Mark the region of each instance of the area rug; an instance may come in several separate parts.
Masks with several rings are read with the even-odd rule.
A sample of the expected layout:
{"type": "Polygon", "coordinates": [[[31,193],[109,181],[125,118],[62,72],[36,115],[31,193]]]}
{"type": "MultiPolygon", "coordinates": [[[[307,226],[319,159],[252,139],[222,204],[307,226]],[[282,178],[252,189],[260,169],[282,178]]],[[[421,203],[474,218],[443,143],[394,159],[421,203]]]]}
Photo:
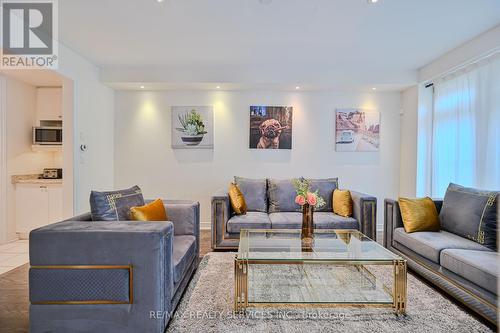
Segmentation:
{"type": "MultiPolygon", "coordinates": [[[[167,332],[334,332],[424,332],[428,333],[445,332],[492,332],[489,328],[475,318],[409,273],[408,278],[408,304],[406,316],[396,316],[390,308],[358,307],[312,308],[307,309],[290,307],[270,308],[251,308],[244,314],[233,314],[234,253],[221,253],[211,252],[204,257],[169,325],[167,332]]],[[[390,272],[380,272],[383,280],[390,279],[390,272]]]]}

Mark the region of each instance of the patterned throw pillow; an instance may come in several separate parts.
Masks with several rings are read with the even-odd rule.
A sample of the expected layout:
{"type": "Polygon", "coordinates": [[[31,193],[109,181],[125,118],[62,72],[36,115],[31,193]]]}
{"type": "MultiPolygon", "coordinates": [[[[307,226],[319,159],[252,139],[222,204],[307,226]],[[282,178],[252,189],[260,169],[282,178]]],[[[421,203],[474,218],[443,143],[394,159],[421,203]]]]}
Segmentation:
{"type": "Polygon", "coordinates": [[[92,191],[90,197],[91,215],[93,221],[119,221],[130,220],[130,208],[136,206],[144,206],[144,200],[141,189],[137,186],[128,189],[115,191],[106,191],[104,192],[92,191]]]}
{"type": "Polygon", "coordinates": [[[488,191],[465,187],[451,183],[448,187],[443,201],[443,205],[439,216],[442,229],[472,240],[485,246],[493,250],[497,250],[497,213],[498,191],[488,191]]]}

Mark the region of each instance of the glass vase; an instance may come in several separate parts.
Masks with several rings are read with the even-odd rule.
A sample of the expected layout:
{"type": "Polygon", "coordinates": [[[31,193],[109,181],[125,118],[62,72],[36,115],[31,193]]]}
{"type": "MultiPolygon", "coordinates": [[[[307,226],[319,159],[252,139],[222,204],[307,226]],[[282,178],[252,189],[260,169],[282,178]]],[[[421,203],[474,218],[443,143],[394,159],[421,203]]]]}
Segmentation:
{"type": "Polygon", "coordinates": [[[313,215],[314,207],[308,204],[302,205],[302,234],[301,232],[302,246],[303,250],[311,250],[313,235],[314,230],[314,226],[313,215]]]}

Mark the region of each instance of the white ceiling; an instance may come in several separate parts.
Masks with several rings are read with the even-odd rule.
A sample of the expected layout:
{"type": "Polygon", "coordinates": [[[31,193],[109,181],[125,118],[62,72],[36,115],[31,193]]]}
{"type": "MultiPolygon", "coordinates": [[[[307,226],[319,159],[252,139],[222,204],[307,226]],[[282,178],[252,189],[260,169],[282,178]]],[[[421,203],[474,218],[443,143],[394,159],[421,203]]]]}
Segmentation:
{"type": "Polygon", "coordinates": [[[0,70],[0,74],[8,76],[26,83],[34,86],[43,87],[47,87],[49,86],[54,87],[58,87],[63,85],[64,78],[59,74],[51,70],[39,69],[21,69],[17,70],[8,69],[4,70],[0,70]]]}
{"type": "Polygon", "coordinates": [[[357,85],[363,86],[378,85],[391,87],[408,85],[416,82],[416,70],[447,52],[500,23],[500,0],[381,0],[376,4],[368,4],[366,0],[271,0],[232,0],[165,0],[159,3],[155,0],[103,0],[97,1],[65,0],[59,2],[60,36],[62,42],[101,67],[103,71],[103,80],[113,83],[140,82],[218,82],[305,85],[331,87],[357,85]]]}

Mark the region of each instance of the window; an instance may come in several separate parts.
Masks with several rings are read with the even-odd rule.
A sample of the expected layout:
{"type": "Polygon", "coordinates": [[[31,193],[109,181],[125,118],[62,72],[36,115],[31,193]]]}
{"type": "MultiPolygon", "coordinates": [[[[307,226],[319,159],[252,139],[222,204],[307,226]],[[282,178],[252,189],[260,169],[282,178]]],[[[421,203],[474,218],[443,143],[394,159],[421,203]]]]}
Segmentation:
{"type": "Polygon", "coordinates": [[[449,182],[485,189],[500,189],[500,57],[494,56],[435,81],[432,85],[420,88],[419,99],[417,188],[417,196],[443,197],[449,182]]]}

